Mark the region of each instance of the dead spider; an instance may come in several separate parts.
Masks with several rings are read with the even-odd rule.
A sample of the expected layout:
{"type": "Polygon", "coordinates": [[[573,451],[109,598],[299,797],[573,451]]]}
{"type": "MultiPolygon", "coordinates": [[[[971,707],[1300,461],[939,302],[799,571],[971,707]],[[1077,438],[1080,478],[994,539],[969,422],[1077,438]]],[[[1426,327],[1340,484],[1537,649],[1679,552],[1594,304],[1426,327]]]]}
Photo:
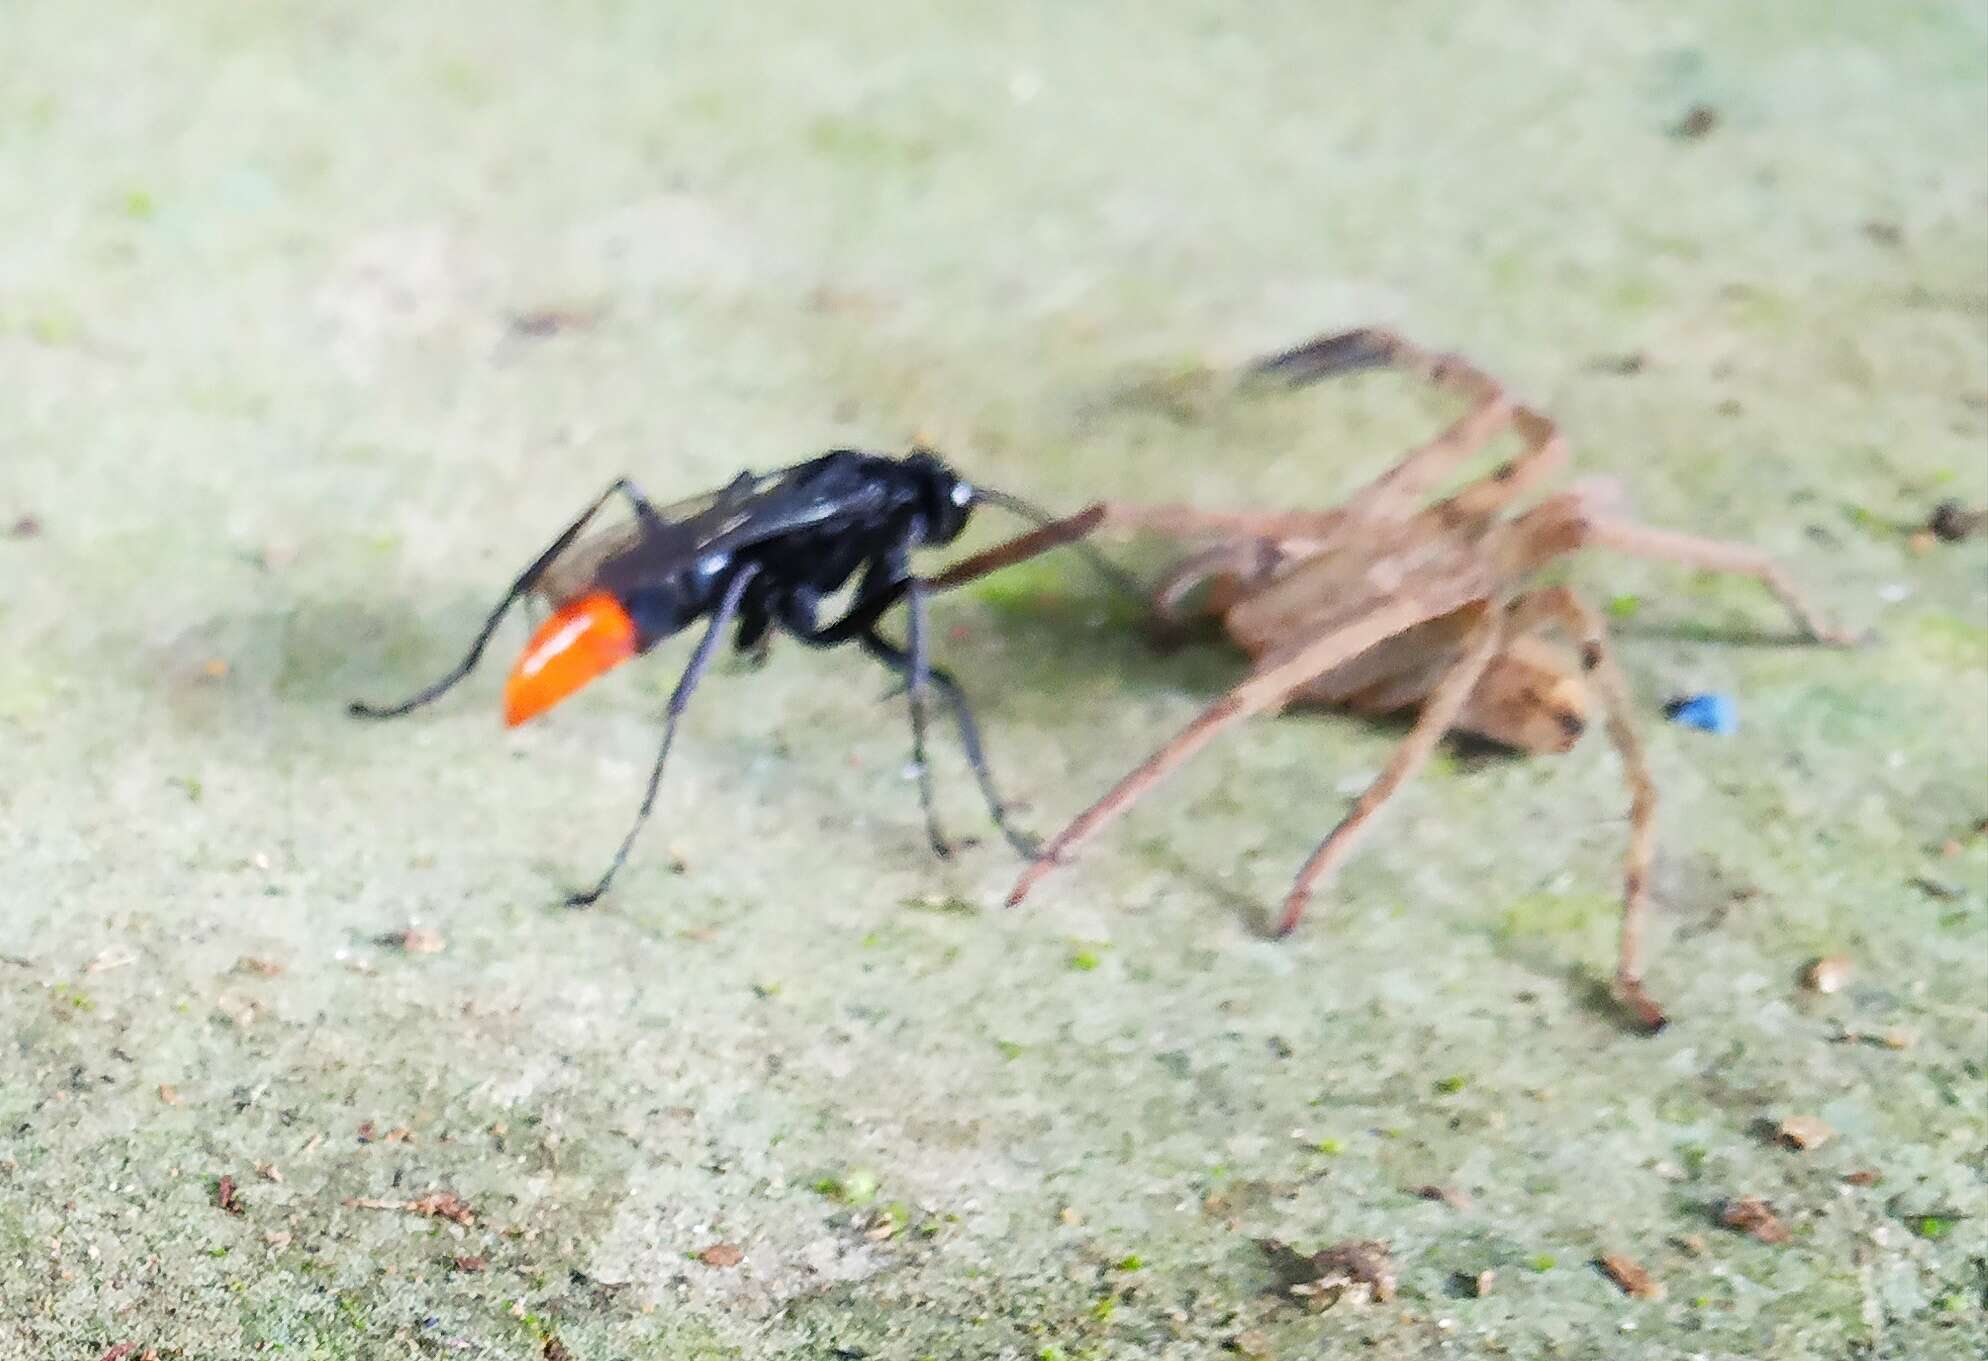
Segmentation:
{"type": "Polygon", "coordinates": [[[1472,403],[1459,421],[1336,508],[1317,512],[1221,514],[1177,506],[1107,505],[1088,519],[1209,542],[1173,569],[1155,593],[1161,617],[1178,624],[1199,587],[1201,606],[1254,661],[1252,673],[1073,821],[1017,880],[1010,904],[1224,728],[1245,717],[1298,702],[1330,704],[1374,716],[1420,710],[1411,730],[1386,767],[1305,862],[1284,904],[1278,934],[1293,930],[1312,895],[1347,857],[1380,808],[1453,728],[1526,753],[1564,753],[1587,729],[1590,683],[1599,691],[1607,731],[1621,760],[1632,800],[1616,985],[1623,1003],[1650,1030],[1664,1025],[1664,1012],[1643,992],[1641,943],[1653,847],[1655,792],[1601,617],[1567,586],[1526,587],[1538,569],[1587,545],[1755,578],[1780,600],[1813,639],[1837,645],[1850,640],[1822,623],[1768,558],[1753,548],[1643,526],[1612,512],[1599,487],[1576,487],[1508,516],[1513,500],[1563,465],[1565,442],[1549,417],[1510,398],[1495,380],[1457,355],[1431,355],[1387,332],[1369,329],[1323,338],[1253,364],[1246,375],[1302,386],[1330,374],[1383,366],[1400,368],[1472,403]],[[1435,486],[1508,425],[1525,444],[1522,453],[1444,500],[1424,504],[1435,486]],[[1575,659],[1547,643],[1549,629],[1565,635],[1575,659]]]}

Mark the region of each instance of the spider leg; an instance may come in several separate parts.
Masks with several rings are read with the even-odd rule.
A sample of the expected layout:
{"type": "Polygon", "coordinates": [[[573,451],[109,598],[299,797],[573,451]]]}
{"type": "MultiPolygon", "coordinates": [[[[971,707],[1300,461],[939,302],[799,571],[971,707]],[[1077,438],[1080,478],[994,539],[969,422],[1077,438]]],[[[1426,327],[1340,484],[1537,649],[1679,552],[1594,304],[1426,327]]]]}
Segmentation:
{"type": "Polygon", "coordinates": [[[1775,597],[1813,640],[1833,646],[1851,646],[1858,640],[1852,634],[1827,624],[1767,554],[1756,548],[1643,525],[1618,517],[1600,516],[1587,519],[1588,543],[1610,547],[1629,555],[1660,560],[1709,571],[1731,573],[1754,578],[1775,597]]]}
{"type": "Polygon", "coordinates": [[[1212,539],[1257,538],[1275,541],[1292,553],[1312,551],[1338,532],[1347,520],[1343,510],[1266,512],[1240,511],[1209,511],[1180,503],[1144,504],[1125,502],[1102,502],[1100,526],[1139,529],[1174,538],[1207,538],[1212,539]]]}
{"type": "Polygon", "coordinates": [[[551,564],[572,544],[589,521],[617,494],[628,498],[639,516],[654,519],[656,512],[640,491],[628,478],[617,479],[532,562],[515,580],[483,624],[462,661],[444,677],[403,701],[386,707],[355,700],[348,705],[348,712],[357,717],[388,718],[400,716],[441,696],[471,673],[509,607],[530,591],[551,564]]]}
{"type": "Polygon", "coordinates": [[[1528,443],[1551,460],[1561,452],[1553,423],[1532,408],[1514,403],[1500,382],[1461,355],[1432,353],[1383,328],[1368,328],[1322,338],[1255,362],[1246,370],[1249,376],[1282,380],[1299,387],[1336,373],[1386,366],[1397,368],[1472,403],[1470,409],[1446,430],[1347,499],[1345,510],[1352,516],[1375,519],[1406,519],[1425,494],[1510,422],[1528,443]]]}
{"type": "Polygon", "coordinates": [[[1502,609],[1483,609],[1475,626],[1461,641],[1462,650],[1423,703],[1415,723],[1386,766],[1302,866],[1287,897],[1276,933],[1287,936],[1296,926],[1317,887],[1328,880],[1351,853],[1386,801],[1424,765],[1437,743],[1450,730],[1492,658],[1502,645],[1505,627],[1502,609]]]}
{"type": "Polygon", "coordinates": [[[1507,628],[1516,635],[1541,620],[1553,620],[1578,644],[1583,670],[1593,679],[1601,695],[1608,735],[1617,751],[1631,796],[1629,842],[1625,857],[1623,909],[1615,987],[1622,1001],[1644,1027],[1653,1032],[1666,1025],[1666,1014],[1645,992],[1642,982],[1642,941],[1648,906],[1648,888],[1655,841],[1656,792],[1642,744],[1629,718],[1633,710],[1628,684],[1615,662],[1602,617],[1566,586],[1543,588],[1520,598],[1512,608],[1507,628]]]}
{"type": "Polygon", "coordinates": [[[680,719],[698,683],[707,670],[722,635],[736,613],[747,588],[759,570],[749,562],[737,569],[667,704],[664,731],[638,812],[604,873],[591,889],[568,896],[567,905],[576,908],[590,906],[603,895],[627,857],[637,836],[652,812],[663,772],[680,719]]]}
{"type": "Polygon", "coordinates": [[[1026,897],[1034,883],[1137,801],[1145,792],[1186,761],[1224,728],[1253,714],[1277,707],[1308,680],[1415,624],[1462,607],[1471,598],[1460,588],[1419,597],[1402,595],[1330,627],[1311,638],[1264,659],[1253,674],[1208,707],[1187,726],[1063,829],[1018,879],[1006,900],[1011,907],[1026,897]]]}
{"type": "Polygon", "coordinates": [[[1490,473],[1416,515],[1416,521],[1433,521],[1437,527],[1450,530],[1487,523],[1515,499],[1558,472],[1567,460],[1566,442],[1551,419],[1526,407],[1514,410],[1511,421],[1525,446],[1517,456],[1499,464],[1490,473]]]}
{"type": "Polygon", "coordinates": [[[924,582],[930,592],[947,590],[1064,545],[1074,543],[1088,535],[1108,518],[1106,506],[1095,504],[1071,516],[1041,526],[967,558],[924,582]]]}

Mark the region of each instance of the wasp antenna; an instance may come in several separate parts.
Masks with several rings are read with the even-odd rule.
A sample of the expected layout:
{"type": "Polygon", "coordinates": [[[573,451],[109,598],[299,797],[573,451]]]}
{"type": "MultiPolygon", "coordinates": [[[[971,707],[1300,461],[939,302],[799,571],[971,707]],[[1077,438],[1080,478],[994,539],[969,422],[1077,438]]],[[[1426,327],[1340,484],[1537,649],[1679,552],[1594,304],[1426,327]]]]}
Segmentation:
{"type": "Polygon", "coordinates": [[[1143,606],[1149,602],[1149,591],[1136,578],[1113,563],[1094,547],[1079,540],[1103,519],[1102,507],[1094,507],[1075,516],[1059,519],[1023,499],[1001,491],[975,486],[975,498],[1052,532],[1034,551],[1046,551],[1052,547],[1067,546],[1081,556],[1104,581],[1143,606]]]}

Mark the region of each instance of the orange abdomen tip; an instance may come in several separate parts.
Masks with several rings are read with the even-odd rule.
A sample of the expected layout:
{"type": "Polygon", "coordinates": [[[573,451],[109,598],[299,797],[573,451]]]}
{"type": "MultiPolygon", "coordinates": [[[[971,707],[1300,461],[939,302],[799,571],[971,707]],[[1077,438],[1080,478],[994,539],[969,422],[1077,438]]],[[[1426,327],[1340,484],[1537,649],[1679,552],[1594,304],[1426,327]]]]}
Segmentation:
{"type": "Polygon", "coordinates": [[[638,653],[637,631],[626,610],[612,594],[597,591],[564,604],[540,625],[511,669],[505,686],[505,724],[513,727],[550,708],[598,676],[638,653]]]}

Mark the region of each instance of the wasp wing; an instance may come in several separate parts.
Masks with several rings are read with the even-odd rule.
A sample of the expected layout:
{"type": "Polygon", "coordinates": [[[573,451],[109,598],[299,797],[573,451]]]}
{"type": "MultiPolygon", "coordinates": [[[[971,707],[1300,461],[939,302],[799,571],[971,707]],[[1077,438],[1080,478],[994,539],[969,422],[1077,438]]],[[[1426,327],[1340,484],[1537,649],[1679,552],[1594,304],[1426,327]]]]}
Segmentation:
{"type": "Polygon", "coordinates": [[[690,497],[582,536],[543,570],[530,590],[554,607],[592,589],[606,564],[635,559],[646,576],[667,577],[711,553],[728,553],[835,517],[851,508],[849,497],[811,489],[805,474],[822,460],[816,459],[763,474],[742,473],[723,488],[690,497]]]}

